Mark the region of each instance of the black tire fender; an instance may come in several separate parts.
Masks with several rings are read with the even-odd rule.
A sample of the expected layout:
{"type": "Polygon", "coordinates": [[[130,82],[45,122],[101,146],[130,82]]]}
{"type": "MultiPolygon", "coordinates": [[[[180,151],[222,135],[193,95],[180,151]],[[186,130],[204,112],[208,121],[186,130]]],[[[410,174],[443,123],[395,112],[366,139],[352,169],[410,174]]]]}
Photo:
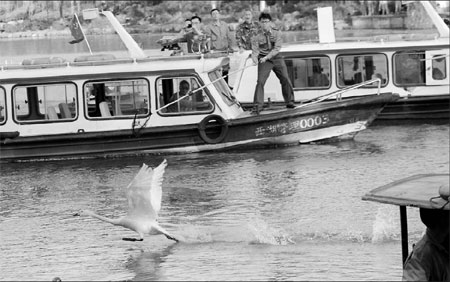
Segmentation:
{"type": "Polygon", "coordinates": [[[223,140],[226,136],[228,132],[228,124],[227,122],[222,116],[213,114],[214,115],[209,115],[207,116],[199,123],[198,128],[199,134],[202,140],[209,144],[216,144],[222,142],[223,140]],[[207,124],[211,122],[211,121],[215,121],[216,122],[220,125],[221,129],[219,136],[215,138],[212,138],[207,135],[206,130],[207,124]]]}

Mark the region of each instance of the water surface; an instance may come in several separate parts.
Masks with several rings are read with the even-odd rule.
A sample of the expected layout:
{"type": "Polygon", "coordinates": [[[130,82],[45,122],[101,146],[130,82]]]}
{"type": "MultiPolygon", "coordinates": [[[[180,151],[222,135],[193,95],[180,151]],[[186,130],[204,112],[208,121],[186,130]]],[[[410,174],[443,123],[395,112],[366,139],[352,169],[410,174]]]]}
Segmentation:
{"type": "MultiPolygon", "coordinates": [[[[401,245],[398,207],[364,201],[360,198],[368,191],[398,179],[421,173],[449,173],[449,125],[423,125],[373,126],[357,135],[353,141],[255,150],[179,155],[163,155],[128,158],[1,164],[0,177],[0,280],[50,280],[57,276],[64,280],[288,280],[401,280],[401,245]],[[143,162],[153,167],[158,165],[165,157],[168,161],[163,184],[163,200],[160,222],[171,232],[186,239],[186,243],[175,243],[162,236],[146,237],[143,242],[122,242],[121,237],[135,236],[134,232],[87,217],[72,217],[73,213],[81,209],[90,209],[111,218],[126,213],[125,187],[134,176],[143,162]]],[[[416,209],[408,208],[410,245],[419,239],[424,229],[416,209]]]]}

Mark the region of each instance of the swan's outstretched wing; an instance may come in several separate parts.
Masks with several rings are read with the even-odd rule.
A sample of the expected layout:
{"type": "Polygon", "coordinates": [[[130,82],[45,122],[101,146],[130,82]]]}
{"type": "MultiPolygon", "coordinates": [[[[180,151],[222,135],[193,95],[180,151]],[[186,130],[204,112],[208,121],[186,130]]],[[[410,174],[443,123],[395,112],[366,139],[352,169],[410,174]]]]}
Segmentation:
{"type": "Polygon", "coordinates": [[[144,217],[150,219],[156,219],[161,206],[161,202],[162,194],[161,187],[164,171],[168,161],[164,160],[158,167],[153,170],[144,163],[137,174],[128,186],[127,189],[127,196],[129,209],[128,214],[130,216],[144,217]]]}
{"type": "Polygon", "coordinates": [[[162,194],[162,187],[163,175],[165,171],[165,167],[167,166],[167,161],[164,159],[162,163],[157,167],[153,170],[153,174],[150,193],[151,193],[151,202],[156,214],[158,214],[161,208],[162,194]]]}

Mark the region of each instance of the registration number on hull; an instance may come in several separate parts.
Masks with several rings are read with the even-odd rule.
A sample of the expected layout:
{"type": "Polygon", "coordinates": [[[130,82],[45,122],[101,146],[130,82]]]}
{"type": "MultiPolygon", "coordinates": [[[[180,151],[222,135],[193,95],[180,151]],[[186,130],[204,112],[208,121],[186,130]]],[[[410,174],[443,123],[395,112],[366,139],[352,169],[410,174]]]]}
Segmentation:
{"type": "Polygon", "coordinates": [[[300,119],[293,121],[279,122],[279,123],[261,126],[256,128],[255,133],[256,137],[263,136],[269,134],[284,134],[292,132],[297,132],[295,131],[316,127],[327,124],[329,121],[329,116],[325,114],[323,115],[319,115],[300,119]]]}

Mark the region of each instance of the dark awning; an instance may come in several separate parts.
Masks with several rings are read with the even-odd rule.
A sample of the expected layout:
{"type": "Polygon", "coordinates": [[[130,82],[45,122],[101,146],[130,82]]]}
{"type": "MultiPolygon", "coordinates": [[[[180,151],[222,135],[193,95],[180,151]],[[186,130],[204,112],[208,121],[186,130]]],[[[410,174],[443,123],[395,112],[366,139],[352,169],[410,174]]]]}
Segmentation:
{"type": "Polygon", "coordinates": [[[431,209],[441,209],[450,210],[450,206],[448,197],[449,191],[450,174],[419,174],[396,181],[375,189],[371,191],[362,197],[362,200],[372,201],[402,206],[408,206],[431,209]]]}

